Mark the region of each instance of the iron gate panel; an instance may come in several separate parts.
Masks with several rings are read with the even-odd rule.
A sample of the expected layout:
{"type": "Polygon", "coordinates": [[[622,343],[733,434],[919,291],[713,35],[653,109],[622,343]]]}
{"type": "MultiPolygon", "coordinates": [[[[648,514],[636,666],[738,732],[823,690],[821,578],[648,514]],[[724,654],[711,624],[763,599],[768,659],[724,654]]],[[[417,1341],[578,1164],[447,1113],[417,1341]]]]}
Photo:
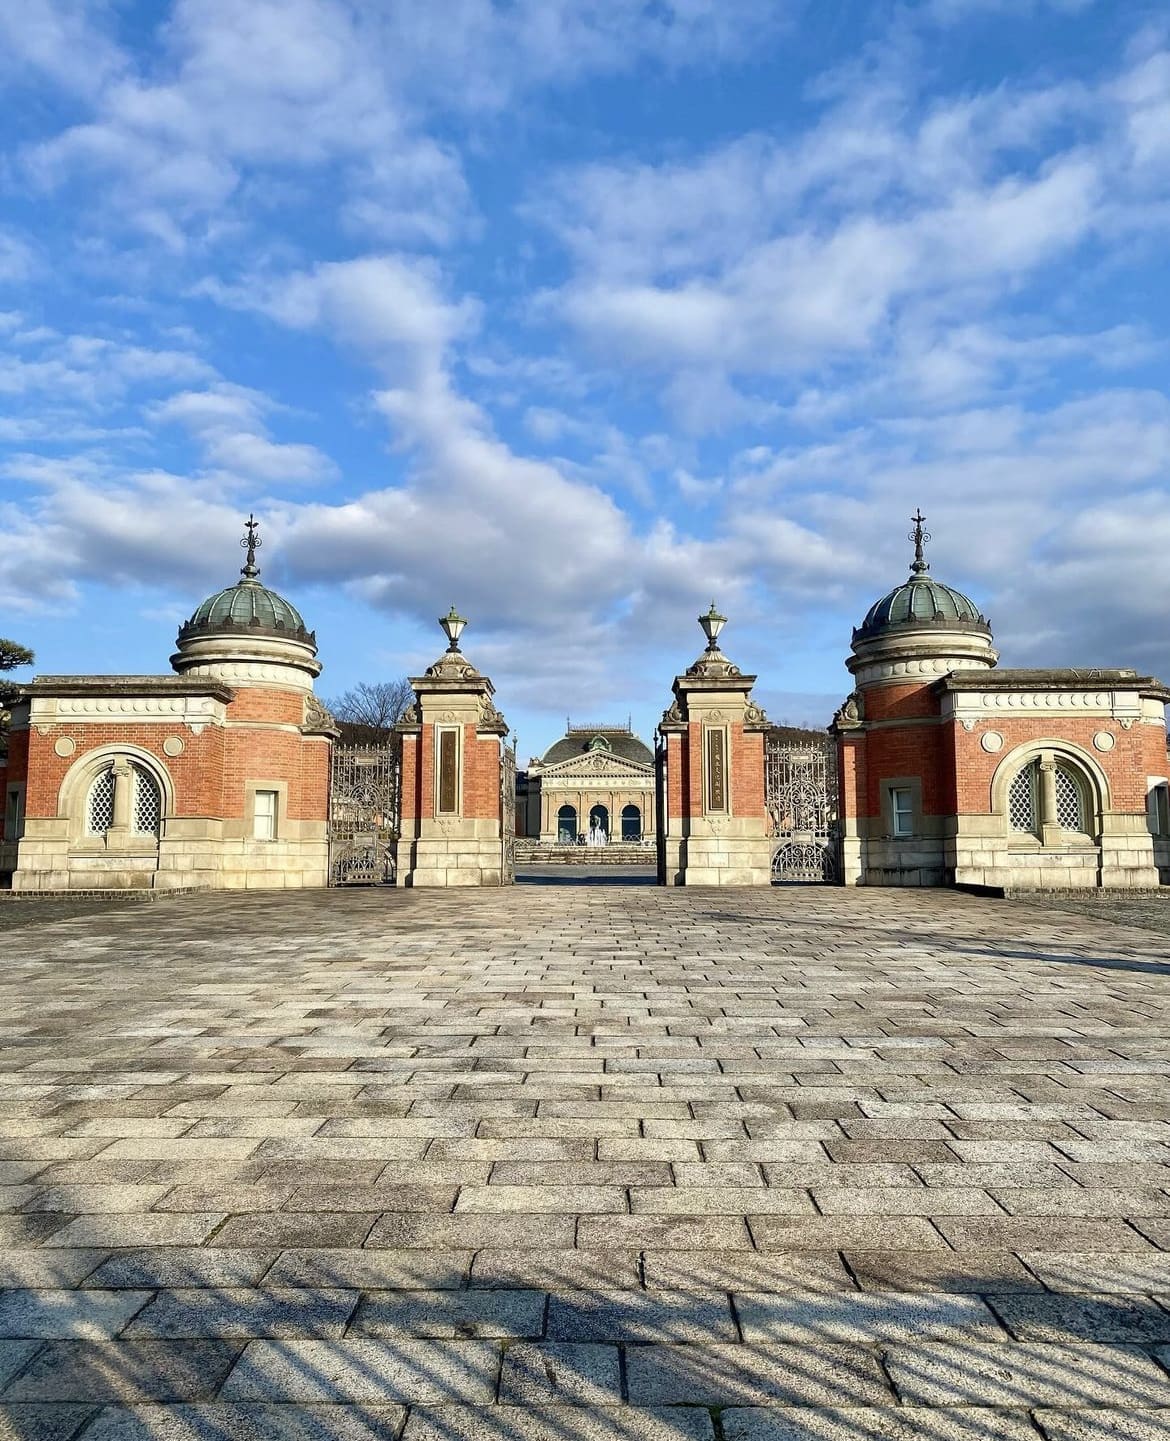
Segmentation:
{"type": "Polygon", "coordinates": [[[516,811],[516,749],[502,742],[500,763],[501,883],[509,884],[515,881],[516,811]]]}
{"type": "Polygon", "coordinates": [[[399,836],[401,776],[401,739],[395,735],[387,745],[376,747],[333,747],[330,802],[330,885],[393,884],[395,877],[395,846],[399,836]]]}
{"type": "Polygon", "coordinates": [[[793,746],[769,735],[765,740],[765,791],[771,833],[777,842],[772,859],[772,882],[835,882],[838,877],[838,794],[835,758],[827,743],[793,746]]]}

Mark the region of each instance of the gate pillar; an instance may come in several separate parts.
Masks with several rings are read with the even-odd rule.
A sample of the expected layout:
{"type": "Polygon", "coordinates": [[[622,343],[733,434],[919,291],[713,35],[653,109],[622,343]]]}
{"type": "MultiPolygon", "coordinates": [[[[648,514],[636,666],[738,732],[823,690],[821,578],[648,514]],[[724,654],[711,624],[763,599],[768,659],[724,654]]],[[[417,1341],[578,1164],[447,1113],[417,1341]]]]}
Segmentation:
{"type": "Polygon", "coordinates": [[[402,738],[401,836],[398,845],[398,873],[401,885],[417,887],[470,887],[506,884],[512,879],[505,861],[508,852],[501,779],[507,724],[493,702],[493,682],[473,667],[459,648],[459,637],[467,623],[453,608],[439,622],[450,641],[446,652],[419,677],[410,678],[416,700],[396,729],[402,738]]]}
{"type": "Polygon", "coordinates": [[[764,735],[769,723],[762,709],[750,699],[756,677],[745,675],[719,650],[718,637],[726,618],[712,609],[698,620],[709,642],[701,657],[673,682],[674,700],[658,726],[659,788],[659,882],[666,885],[763,886],[771,884],[771,843],[765,802],[764,735]]]}

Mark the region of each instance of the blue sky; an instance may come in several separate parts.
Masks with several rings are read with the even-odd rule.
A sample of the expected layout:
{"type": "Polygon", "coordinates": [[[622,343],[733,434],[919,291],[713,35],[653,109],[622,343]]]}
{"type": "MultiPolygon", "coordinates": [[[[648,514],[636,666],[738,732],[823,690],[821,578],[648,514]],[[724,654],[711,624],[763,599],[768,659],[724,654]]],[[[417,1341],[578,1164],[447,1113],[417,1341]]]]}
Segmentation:
{"type": "Polygon", "coordinates": [[[471,618],[464,649],[489,674],[525,756],[553,741],[565,717],[625,719],[647,734],[702,640],[693,618],[713,597],[732,619],[723,638],[775,719],[823,723],[844,691],[850,627],[906,571],[910,513],[927,512],[934,574],[969,591],[992,620],[1004,664],[1127,664],[1170,677],[1170,400],[1166,397],[1170,232],[1170,29],[1163,6],[1084,0],[381,0],[24,0],[0,9],[0,187],[0,631],[35,646],[42,671],[164,671],[177,626],[208,591],[236,577],[241,516],[262,517],[264,579],[292,598],[318,632],[326,697],[357,681],[415,673],[442,649],[434,618],[453,602],[471,618]]]}

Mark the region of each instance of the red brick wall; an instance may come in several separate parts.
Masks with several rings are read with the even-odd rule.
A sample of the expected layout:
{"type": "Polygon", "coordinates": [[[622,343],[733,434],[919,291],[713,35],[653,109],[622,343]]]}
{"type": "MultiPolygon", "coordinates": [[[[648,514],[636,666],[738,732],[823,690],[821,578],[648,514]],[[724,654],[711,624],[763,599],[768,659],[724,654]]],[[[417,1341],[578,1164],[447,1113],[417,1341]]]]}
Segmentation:
{"type": "Polygon", "coordinates": [[[912,719],[938,715],[940,711],[938,699],[929,688],[935,682],[933,677],[929,684],[916,680],[901,684],[888,683],[869,686],[864,691],[865,720],[881,720],[912,719]]]}
{"type": "Polygon", "coordinates": [[[745,732],[743,726],[738,723],[730,727],[733,814],[738,817],[763,816],[765,812],[764,740],[762,732],[745,732]]]}
{"type": "Polygon", "coordinates": [[[991,779],[1006,754],[1022,743],[1044,739],[1059,738],[1074,743],[1089,754],[1108,778],[1113,810],[1125,813],[1146,812],[1146,775],[1165,773],[1164,749],[1160,767],[1157,761],[1160,741],[1164,747],[1164,733],[1161,728],[1136,724],[1129,731],[1101,716],[997,716],[992,724],[968,733],[959,726],[948,727],[954,738],[959,813],[989,813],[991,806],[991,779]],[[1004,736],[1004,747],[1000,753],[988,754],[979,746],[980,729],[994,728],[1004,736]],[[1104,729],[1116,737],[1114,750],[1102,753],[1093,747],[1093,735],[1104,729]]]}
{"type": "Polygon", "coordinates": [[[9,745],[6,780],[18,783],[27,779],[28,748],[29,736],[27,730],[10,733],[8,740],[9,745]]]}
{"type": "MultiPolygon", "coordinates": [[[[330,746],[320,738],[307,738],[294,731],[250,727],[238,729],[207,725],[197,734],[182,724],[113,720],[58,725],[45,736],[35,726],[12,737],[12,750],[28,777],[26,816],[46,819],[58,815],[61,785],[67,773],[88,753],[105,746],[134,746],[154,756],[171,777],[175,794],[174,808],[176,815],[246,819],[247,782],[276,781],[288,784],[287,816],[295,820],[325,820],[328,812],[330,746]],[[181,735],[185,748],[177,758],[164,755],[161,742],[171,733],[181,735]],[[53,744],[63,734],[77,741],[77,750],[69,757],[57,757],[53,744]]],[[[228,718],[300,725],[303,699],[294,691],[242,691],[228,709],[228,718]]]]}
{"type": "Polygon", "coordinates": [[[499,742],[494,736],[478,737],[474,723],[464,726],[464,781],[463,814],[466,819],[500,819],[500,755],[499,742]]]}
{"type": "Polygon", "coordinates": [[[853,819],[865,814],[866,794],[866,747],[864,733],[855,733],[839,736],[837,743],[839,786],[839,807],[842,820],[853,819]]]}
{"type": "MultiPolygon", "coordinates": [[[[948,784],[947,741],[943,728],[936,725],[911,725],[868,731],[865,736],[865,774],[864,803],[858,814],[873,817],[881,815],[882,789],[885,782],[901,777],[916,777],[921,779],[921,804],[924,815],[950,815],[949,800],[952,787],[948,784]]],[[[868,694],[866,700],[866,716],[870,715],[868,694]]]]}
{"type": "Polygon", "coordinates": [[[404,831],[406,821],[418,819],[422,813],[420,750],[420,735],[416,733],[404,733],[402,739],[401,810],[401,815],[404,831]]]}
{"type": "MultiPolygon", "coordinates": [[[[474,723],[463,726],[463,783],[462,814],[467,819],[500,819],[500,772],[499,743],[495,737],[479,738],[474,723]]],[[[402,785],[402,819],[434,818],[435,747],[434,724],[425,722],[419,734],[406,734],[403,738],[402,785]]]]}

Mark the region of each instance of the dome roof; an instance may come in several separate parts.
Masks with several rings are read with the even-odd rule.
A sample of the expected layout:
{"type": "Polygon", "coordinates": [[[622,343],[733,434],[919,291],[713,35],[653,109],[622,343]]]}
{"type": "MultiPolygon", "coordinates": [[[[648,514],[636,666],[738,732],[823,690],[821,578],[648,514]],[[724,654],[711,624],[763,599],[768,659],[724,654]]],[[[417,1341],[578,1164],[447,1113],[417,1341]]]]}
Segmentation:
{"type": "Polygon", "coordinates": [[[917,623],[987,627],[987,622],[973,602],[961,592],[924,575],[914,575],[896,587],[871,606],[856,633],[857,637],[866,637],[892,626],[917,623]]]}
{"type": "Polygon", "coordinates": [[[652,765],[654,760],[653,751],[627,726],[578,726],[570,725],[565,735],[548,749],[542,758],[542,765],[551,765],[594,750],[613,754],[627,760],[646,765],[652,765]]]}
{"type": "Polygon", "coordinates": [[[183,628],[217,628],[226,624],[232,626],[255,625],[268,629],[284,629],[294,632],[305,632],[304,621],[297,610],[283,597],[254,580],[243,580],[233,586],[222,590],[202,602],[183,628]]]}
{"type": "Polygon", "coordinates": [[[258,523],[250,516],[242,544],[247,550],[247,558],[238,583],[217,592],[203,601],[179,631],[178,640],[181,648],[185,641],[223,634],[261,635],[297,641],[315,647],[315,635],[306,628],[303,618],[294,606],[279,594],[261,584],[255,554],[261,543],[257,533],[258,523]]]}
{"type": "Polygon", "coordinates": [[[921,626],[925,629],[974,630],[990,635],[990,626],[975,604],[963,593],[930,577],[929,566],[924,557],[924,543],[930,539],[922,524],[924,518],[919,511],[914,517],[915,528],[909,538],[915,543],[915,555],[908,578],[874,603],[869,609],[861,625],[854,630],[853,641],[870,639],[890,629],[908,626],[921,626]]]}

